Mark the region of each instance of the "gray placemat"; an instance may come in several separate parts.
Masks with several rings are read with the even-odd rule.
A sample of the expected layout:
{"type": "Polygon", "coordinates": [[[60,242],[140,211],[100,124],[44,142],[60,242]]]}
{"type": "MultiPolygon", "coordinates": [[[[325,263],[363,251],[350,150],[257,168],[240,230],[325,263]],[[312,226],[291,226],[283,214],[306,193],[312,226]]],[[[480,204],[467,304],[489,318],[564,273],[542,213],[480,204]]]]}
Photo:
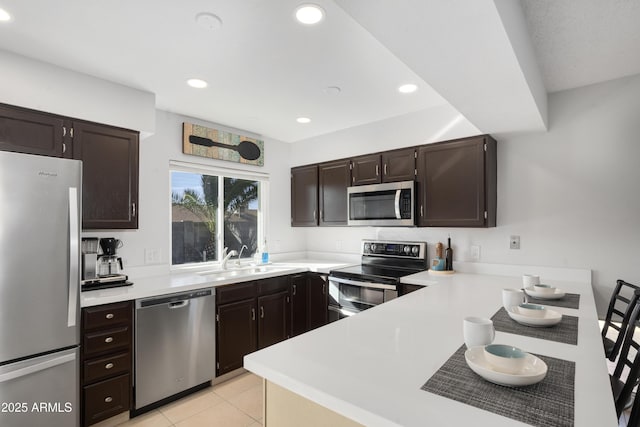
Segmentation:
{"type": "Polygon", "coordinates": [[[563,315],[560,323],[556,325],[548,327],[534,327],[523,325],[511,319],[505,309],[502,307],[491,317],[496,331],[504,332],[563,343],[577,345],[578,341],[578,317],[573,316],[563,315]]]}
{"type": "Polygon", "coordinates": [[[547,364],[548,372],[544,380],[536,384],[515,388],[496,385],[485,380],[469,368],[464,357],[466,346],[462,345],[445,363],[420,389],[534,426],[547,427],[568,427],[574,425],[574,389],[575,363],[546,356],[535,355],[547,364]]]}
{"type": "Polygon", "coordinates": [[[557,299],[553,300],[536,298],[531,296],[527,294],[527,298],[530,303],[534,303],[538,304],[574,309],[579,309],[580,298],[580,294],[566,293],[564,297],[557,299]]]}

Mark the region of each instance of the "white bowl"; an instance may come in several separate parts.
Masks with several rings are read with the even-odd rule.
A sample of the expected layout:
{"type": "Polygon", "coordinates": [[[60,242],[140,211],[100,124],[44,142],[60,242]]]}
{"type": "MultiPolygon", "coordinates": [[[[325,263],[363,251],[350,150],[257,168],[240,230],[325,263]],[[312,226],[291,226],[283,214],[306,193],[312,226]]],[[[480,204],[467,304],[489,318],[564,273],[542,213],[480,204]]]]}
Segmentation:
{"type": "Polygon", "coordinates": [[[542,305],[529,303],[523,303],[518,305],[518,309],[519,313],[525,316],[536,318],[541,318],[545,317],[546,311],[546,307],[542,305]]]}
{"type": "Polygon", "coordinates": [[[533,286],[534,290],[542,294],[546,295],[550,295],[555,293],[556,292],[556,288],[550,285],[544,284],[537,284],[533,286]]]}
{"type": "Polygon", "coordinates": [[[548,369],[546,363],[537,357],[531,354],[527,354],[523,370],[517,374],[510,374],[499,372],[492,367],[485,359],[484,347],[473,347],[465,351],[465,359],[469,367],[477,374],[488,381],[500,385],[512,387],[519,387],[534,384],[541,381],[545,378],[548,369]]]}
{"type": "Polygon", "coordinates": [[[488,363],[497,371],[509,374],[516,374],[522,371],[524,367],[527,353],[515,347],[501,344],[492,344],[484,346],[484,356],[488,363]]]}

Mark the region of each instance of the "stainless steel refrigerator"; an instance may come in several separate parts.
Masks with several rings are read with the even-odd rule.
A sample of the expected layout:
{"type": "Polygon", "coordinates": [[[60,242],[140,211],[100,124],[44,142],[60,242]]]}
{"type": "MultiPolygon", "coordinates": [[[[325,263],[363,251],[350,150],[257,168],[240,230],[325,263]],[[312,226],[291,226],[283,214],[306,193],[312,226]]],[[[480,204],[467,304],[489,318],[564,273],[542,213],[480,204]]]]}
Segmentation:
{"type": "Polygon", "coordinates": [[[82,165],[80,161],[5,152],[0,153],[0,427],[64,426],[78,426],[80,418],[79,395],[79,362],[80,320],[79,289],[80,283],[79,262],[82,165]]]}

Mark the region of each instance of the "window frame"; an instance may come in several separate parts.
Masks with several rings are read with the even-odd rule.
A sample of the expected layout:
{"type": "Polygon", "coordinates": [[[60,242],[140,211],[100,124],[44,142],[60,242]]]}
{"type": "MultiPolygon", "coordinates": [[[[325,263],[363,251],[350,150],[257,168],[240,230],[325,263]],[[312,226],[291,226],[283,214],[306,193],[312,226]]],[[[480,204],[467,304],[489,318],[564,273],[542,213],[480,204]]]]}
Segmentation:
{"type": "MultiPolygon", "coordinates": [[[[228,178],[258,181],[258,195],[257,232],[258,251],[261,247],[261,243],[266,240],[266,227],[268,212],[269,174],[256,171],[222,167],[196,163],[174,161],[170,161],[168,183],[170,196],[169,201],[170,205],[169,232],[169,251],[170,271],[190,270],[217,267],[221,265],[223,250],[217,250],[217,259],[213,261],[199,262],[195,263],[173,264],[173,234],[171,230],[173,219],[171,206],[173,190],[172,185],[172,171],[180,172],[218,176],[218,204],[217,221],[219,225],[224,223],[224,178],[228,178]]],[[[217,248],[224,248],[224,227],[217,227],[215,239],[217,248]]],[[[251,263],[253,258],[243,258],[241,263],[251,263]]]]}

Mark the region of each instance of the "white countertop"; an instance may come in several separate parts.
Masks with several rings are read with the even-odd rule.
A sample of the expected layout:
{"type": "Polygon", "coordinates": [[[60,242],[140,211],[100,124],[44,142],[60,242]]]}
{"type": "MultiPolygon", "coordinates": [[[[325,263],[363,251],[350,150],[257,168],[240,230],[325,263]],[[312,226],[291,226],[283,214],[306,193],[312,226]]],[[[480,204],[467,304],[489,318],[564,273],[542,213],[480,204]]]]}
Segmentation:
{"type": "MultiPolygon", "coordinates": [[[[426,288],[246,356],[244,360],[245,368],[274,383],[366,426],[449,426],[453,425],[498,426],[526,425],[511,419],[424,391],[419,389],[463,343],[462,322],[465,316],[491,317],[501,306],[501,289],[506,288],[521,288],[521,277],[462,274],[435,276],[425,272],[402,279],[405,283],[428,284],[426,288]]],[[[576,362],[575,393],[575,427],[617,426],[592,289],[587,283],[544,280],[566,291],[581,294],[579,310],[552,308],[562,313],[579,317],[578,346],[498,332],[494,342],[510,344],[531,352],[576,362]]]]}
{"type": "Polygon", "coordinates": [[[133,277],[128,278],[135,284],[129,286],[82,292],[81,297],[81,307],[86,307],[169,294],[225,285],[229,284],[262,279],[272,277],[309,271],[328,274],[330,270],[352,265],[336,261],[301,259],[291,261],[271,263],[268,266],[277,270],[265,272],[227,277],[223,274],[217,275],[201,275],[198,271],[180,272],[150,277],[137,278],[133,277]]]}

